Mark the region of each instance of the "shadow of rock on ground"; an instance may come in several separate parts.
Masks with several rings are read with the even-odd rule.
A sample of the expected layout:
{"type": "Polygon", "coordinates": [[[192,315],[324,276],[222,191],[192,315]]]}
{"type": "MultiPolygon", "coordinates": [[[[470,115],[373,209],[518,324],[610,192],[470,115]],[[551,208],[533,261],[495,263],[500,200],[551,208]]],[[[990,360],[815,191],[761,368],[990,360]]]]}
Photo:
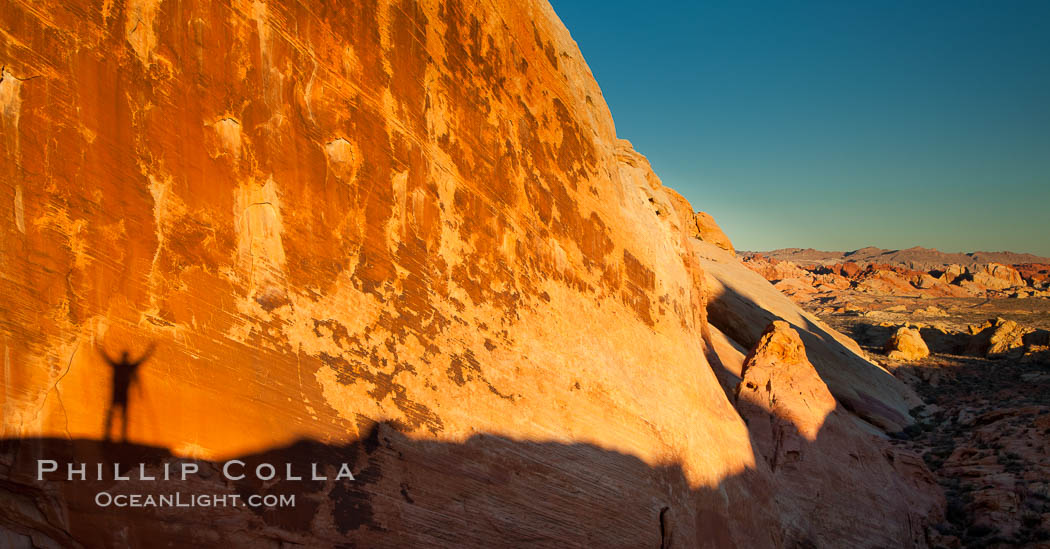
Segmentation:
{"type": "MultiPolygon", "coordinates": [[[[743,547],[828,546],[828,540],[863,541],[850,546],[923,546],[923,518],[918,511],[889,516],[899,495],[892,482],[912,482],[902,475],[870,475],[871,482],[856,492],[840,478],[819,471],[829,459],[848,461],[857,449],[833,448],[836,438],[791,447],[795,458],[772,473],[759,456],[758,466],[726,479],[718,487],[692,489],[678,465],[651,466],[634,457],[587,444],[519,441],[491,435],[476,435],[461,443],[414,440],[387,423],[378,423],[361,439],[342,446],[305,441],[238,458],[248,474],[265,462],[276,467],[276,480],[226,479],[221,463],[175,458],[164,448],[106,441],[50,438],[8,439],[0,442],[0,541],[11,547],[298,547],[743,547]],[[239,495],[242,502],[252,495],[293,495],[295,507],[273,508],[240,506],[100,508],[95,501],[97,493],[159,495],[239,495]],[[67,463],[86,463],[87,480],[67,479],[67,463]],[[39,459],[58,461],[58,470],[36,480],[39,459]],[[112,463],[119,463],[132,480],[113,480],[112,463]],[[334,480],[342,463],[347,464],[355,480],[334,480]],[[200,468],[178,481],[181,464],[193,462],[200,468]],[[309,480],[312,462],[329,480],[309,480]],[[286,479],[286,463],[304,480],[286,479]],[[139,463],[147,475],[159,480],[139,480],[139,463]],[[96,480],[98,462],[103,464],[102,480],[96,480]],[[882,492],[875,498],[868,492],[876,485],[882,492]],[[166,466],[173,480],[162,481],[166,466]]],[[[867,466],[891,474],[884,466],[902,454],[889,451],[867,466]]]]}
{"type": "Polygon", "coordinates": [[[201,470],[184,481],[137,480],[139,463],[145,463],[147,475],[162,477],[165,464],[174,472],[182,462],[162,448],[93,440],[37,439],[3,441],[0,489],[4,511],[0,520],[9,541],[31,538],[36,545],[103,547],[191,546],[274,547],[292,546],[371,547],[615,546],[628,547],[688,547],[699,536],[714,538],[718,526],[696,523],[698,495],[689,489],[679,466],[651,467],[636,458],[585,444],[535,443],[477,434],[461,444],[411,439],[383,422],[360,440],[339,447],[309,440],[239,458],[248,473],[264,462],[277,468],[277,479],[265,482],[252,476],[232,482],[222,475],[223,462],[195,461],[201,470]],[[261,507],[99,508],[94,499],[102,490],[114,494],[239,494],[242,500],[253,494],[295,496],[295,507],[266,509],[261,507]],[[104,480],[67,480],[65,467],[67,462],[88,463],[88,476],[94,478],[96,462],[105,464],[104,480]],[[58,460],[59,470],[36,482],[37,459],[58,460]],[[134,470],[129,481],[112,481],[112,462],[134,470]],[[333,480],[343,462],[352,470],[355,480],[333,480]],[[329,481],[309,480],[312,462],[328,475],[329,481]],[[286,480],[286,463],[304,480],[286,480]]]}

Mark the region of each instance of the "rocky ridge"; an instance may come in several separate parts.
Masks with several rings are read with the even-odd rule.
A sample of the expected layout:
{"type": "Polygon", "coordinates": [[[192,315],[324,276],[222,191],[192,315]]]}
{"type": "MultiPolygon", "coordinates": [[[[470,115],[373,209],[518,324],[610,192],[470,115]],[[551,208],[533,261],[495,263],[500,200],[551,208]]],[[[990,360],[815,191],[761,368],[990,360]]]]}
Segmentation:
{"type": "Polygon", "coordinates": [[[1050,265],[1034,264],[1020,264],[1013,266],[993,263],[965,266],[953,264],[926,271],[918,270],[899,264],[871,263],[864,264],[852,262],[812,265],[807,265],[771,258],[763,254],[755,253],[743,256],[744,263],[771,282],[784,293],[806,299],[817,295],[847,291],[879,296],[934,298],[953,297],[1005,297],[1022,298],[1029,297],[1050,298],[1050,265]]]}
{"type": "Polygon", "coordinates": [[[741,252],[747,254],[760,253],[765,256],[774,259],[793,262],[802,265],[811,266],[850,262],[861,264],[874,263],[903,265],[913,269],[928,270],[955,264],[964,266],[985,265],[989,263],[1012,264],[1032,263],[1037,264],[1050,264],[1050,258],[1042,257],[1027,253],[1001,252],[950,253],[918,246],[902,250],[892,250],[873,247],[867,247],[848,252],[828,251],[821,251],[810,248],[788,248],[762,252],[741,252]]]}

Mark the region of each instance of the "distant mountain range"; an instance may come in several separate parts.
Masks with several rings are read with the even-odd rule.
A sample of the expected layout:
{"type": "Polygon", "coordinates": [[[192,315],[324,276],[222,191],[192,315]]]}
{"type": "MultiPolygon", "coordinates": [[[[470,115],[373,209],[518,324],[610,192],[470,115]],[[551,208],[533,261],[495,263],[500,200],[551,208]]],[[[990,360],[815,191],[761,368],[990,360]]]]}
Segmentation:
{"type": "Polygon", "coordinates": [[[915,247],[903,250],[892,250],[873,247],[867,247],[852,251],[822,251],[809,248],[789,248],[759,252],[738,252],[744,256],[759,253],[763,256],[779,260],[788,261],[801,265],[822,265],[840,263],[850,261],[858,263],[878,263],[893,264],[926,269],[950,264],[969,265],[981,265],[991,263],[1011,264],[1032,263],[1050,263],[1050,258],[1037,256],[1029,253],[997,252],[948,253],[929,248],[915,247]]]}

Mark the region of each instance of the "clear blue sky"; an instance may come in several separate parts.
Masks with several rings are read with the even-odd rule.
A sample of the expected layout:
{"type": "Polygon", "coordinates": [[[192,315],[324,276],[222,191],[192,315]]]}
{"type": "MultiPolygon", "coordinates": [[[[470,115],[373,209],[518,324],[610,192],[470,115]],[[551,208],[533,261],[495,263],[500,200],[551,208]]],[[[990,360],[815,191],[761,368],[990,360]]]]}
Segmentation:
{"type": "Polygon", "coordinates": [[[664,183],[682,193],[697,209],[711,212],[739,249],[763,250],[786,247],[850,250],[870,245],[895,249],[919,245],[948,251],[1009,250],[1050,256],[1050,1],[990,1],[752,2],[744,1],[658,2],[555,0],[551,3],[577,41],[610,106],[619,134],[649,158],[664,183]]]}

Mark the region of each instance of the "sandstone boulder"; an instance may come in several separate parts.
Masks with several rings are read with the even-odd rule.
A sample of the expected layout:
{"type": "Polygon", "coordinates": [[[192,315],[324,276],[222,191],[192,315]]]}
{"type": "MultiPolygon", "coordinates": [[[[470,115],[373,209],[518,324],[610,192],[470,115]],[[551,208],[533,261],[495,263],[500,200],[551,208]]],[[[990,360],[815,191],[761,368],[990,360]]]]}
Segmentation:
{"type": "Polygon", "coordinates": [[[966,268],[957,264],[952,264],[944,268],[939,278],[946,283],[953,283],[960,277],[966,274],[966,268]]]}
{"type": "Polygon", "coordinates": [[[942,283],[944,282],[926,273],[919,273],[912,277],[910,281],[915,288],[926,289],[934,288],[944,284],[942,283]]]}
{"type": "MultiPolygon", "coordinates": [[[[834,398],[807,358],[804,345],[797,331],[784,321],[776,320],[769,325],[744,362],[742,380],[737,392],[737,405],[745,419],[755,419],[759,415],[767,417],[773,422],[791,426],[802,437],[811,441],[815,439],[827,416],[837,406],[834,398]],[[751,405],[761,407],[764,413],[757,414],[750,410],[751,405]]],[[[798,449],[784,448],[782,437],[766,429],[756,429],[761,451],[771,460],[771,467],[776,470],[776,462],[792,452],[799,459],[798,449]],[[765,433],[772,433],[771,437],[764,437],[765,433]]]]}
{"type": "Polygon", "coordinates": [[[930,352],[918,329],[902,326],[893,335],[887,343],[884,350],[890,359],[908,361],[915,361],[929,356],[930,352]]]}
{"type": "MultiPolygon", "coordinates": [[[[847,411],[841,408],[809,359],[803,337],[797,329],[785,321],[775,319],[763,332],[743,364],[742,380],[735,395],[737,408],[749,426],[757,455],[761,458],[758,468],[778,494],[770,503],[778,513],[795,521],[789,535],[795,539],[806,539],[809,546],[835,546],[836,542],[817,524],[838,513],[850,493],[877,500],[881,504],[868,508],[866,513],[853,517],[860,522],[879,522],[878,515],[901,513],[914,517],[916,509],[927,509],[919,513],[930,517],[929,510],[941,505],[941,496],[936,490],[916,496],[913,487],[933,488],[933,479],[917,454],[887,446],[882,439],[871,436],[847,411]],[[840,464],[844,457],[872,468],[868,474],[840,464]],[[906,503],[889,496],[900,489],[911,501],[906,503]],[[880,487],[870,481],[879,477],[889,483],[880,487]],[[817,474],[820,470],[835,471],[829,475],[817,474]]],[[[906,546],[925,545],[925,532],[914,538],[909,537],[906,546]]],[[[873,543],[872,539],[851,538],[848,546],[863,546],[873,543]]],[[[780,546],[797,546],[797,541],[784,541],[780,546]]]]}
{"type": "Polygon", "coordinates": [[[1025,342],[1024,337],[1034,331],[1023,326],[1014,321],[999,318],[992,322],[989,322],[973,334],[966,353],[993,358],[1009,356],[1021,356],[1024,352],[1025,342]]]}
{"type": "Polygon", "coordinates": [[[712,216],[704,212],[700,211],[695,213],[694,218],[698,238],[703,241],[710,242],[723,249],[735,254],[735,251],[729,238],[725,235],[712,216]]]}
{"type": "Polygon", "coordinates": [[[840,275],[846,278],[854,278],[864,270],[855,262],[846,262],[832,267],[832,271],[837,271],[840,275]]]}

